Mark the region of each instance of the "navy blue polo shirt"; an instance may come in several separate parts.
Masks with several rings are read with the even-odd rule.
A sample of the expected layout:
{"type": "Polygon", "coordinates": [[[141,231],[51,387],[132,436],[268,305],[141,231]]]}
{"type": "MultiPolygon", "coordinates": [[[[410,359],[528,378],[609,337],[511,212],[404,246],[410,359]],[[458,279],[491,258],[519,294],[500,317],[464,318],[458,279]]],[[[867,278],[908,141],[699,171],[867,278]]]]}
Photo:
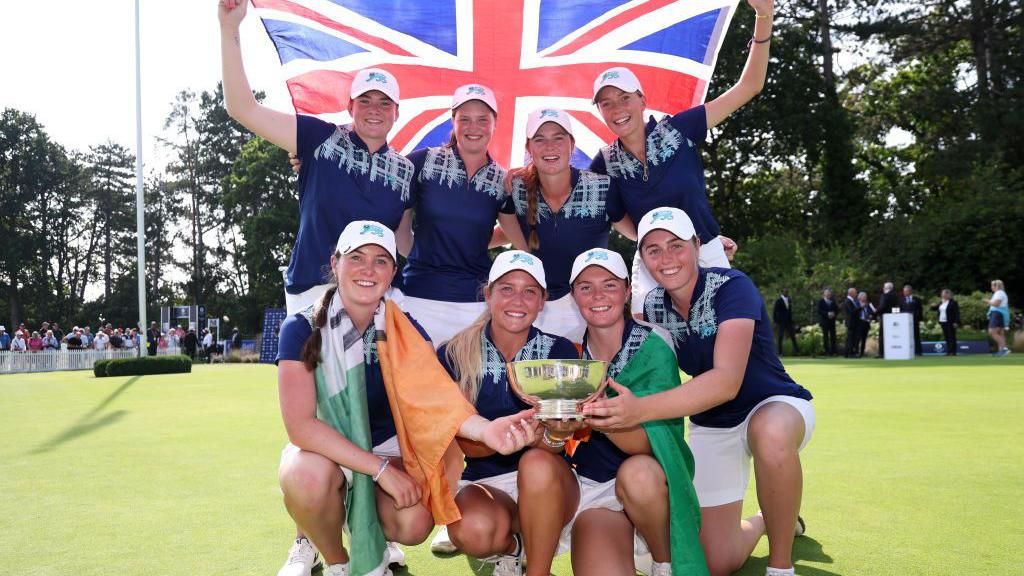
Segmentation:
{"type": "MultiPolygon", "coordinates": [[[[569,293],[571,269],[575,258],[584,251],[597,247],[607,248],[611,223],[620,221],[626,215],[617,195],[612,190],[613,184],[609,177],[589,171],[571,168],[572,189],[566,201],[557,213],[553,213],[542,194],[538,190],[537,205],[537,230],[540,247],[532,253],[543,261],[549,300],[556,300],[569,293]]],[[[512,182],[512,205],[525,238],[530,239],[530,228],[527,217],[528,203],[527,190],[521,177],[513,177],[512,182]]]]}
{"type": "Polygon", "coordinates": [[[286,277],[286,291],[297,294],[325,282],[324,269],[328,265],[339,235],[346,225],[355,220],[375,220],[394,230],[398,227],[404,211],[412,206],[411,191],[413,167],[410,161],[386,145],[372,155],[350,125],[338,126],[311,116],[297,115],[297,153],[302,162],[299,177],[300,222],[286,277]]]}
{"type": "MultiPolygon", "coordinates": [[[[481,380],[475,404],[477,410],[480,415],[490,420],[514,414],[530,407],[515,395],[508,382],[506,367],[506,361],[491,340],[491,330],[489,322],[482,333],[482,349],[481,380]]],[[[575,359],[579,357],[576,346],[566,338],[546,333],[532,326],[526,343],[512,361],[539,359],[575,359]]],[[[466,457],[466,467],[461,478],[465,480],[474,481],[516,471],[524,450],[508,455],[497,454],[478,458],[466,457]]],[[[452,366],[446,354],[447,343],[438,348],[437,354],[442,365],[453,379],[458,380],[458,372],[452,366]]]]}
{"type": "Polygon", "coordinates": [[[506,170],[492,160],[471,176],[467,175],[466,168],[455,147],[443,146],[418,150],[408,157],[414,167],[413,194],[415,210],[414,244],[403,272],[405,294],[413,297],[450,302],[475,302],[483,300],[480,288],[486,282],[491,263],[488,248],[499,210],[511,211],[505,206],[511,202],[504,186],[506,170]]]}
{"type": "MultiPolygon", "coordinates": [[[[372,323],[362,335],[363,341],[366,393],[372,445],[377,446],[396,434],[396,429],[387,396],[377,350],[376,327],[372,323]]],[[[302,350],[307,340],[312,334],[312,322],[313,306],[309,306],[301,311],[285,319],[280,326],[279,349],[275,364],[283,360],[302,361],[302,350]]],[[[429,337],[424,329],[410,316],[406,315],[424,338],[429,341],[429,337]]]]}
{"type": "Polygon", "coordinates": [[[707,125],[705,107],[701,105],[672,116],[667,116],[659,122],[651,115],[645,129],[647,166],[646,175],[643,164],[622,146],[619,139],[604,148],[593,159],[590,170],[609,175],[617,185],[613,192],[621,196],[621,203],[633,222],[638,223],[647,212],[657,207],[675,207],[684,210],[692,221],[702,243],[707,243],[720,235],[720,227],[711,212],[706,193],[704,170],[699,147],[706,139],[707,125]]]}
{"type": "Polygon", "coordinates": [[[783,395],[812,400],[810,392],[794,382],[785,370],[777,355],[767,308],[757,288],[749,277],[736,269],[701,268],[691,300],[689,320],[684,319],[674,307],[664,288],[660,286],[649,293],[644,304],[644,319],[664,328],[673,336],[679,368],[693,378],[714,368],[714,348],[719,324],[728,320],[741,318],[755,320],[755,327],[747,364],[740,390],[734,399],[691,417],[693,423],[704,427],[729,428],[739,425],[759,402],[771,396],[783,395]]]}
{"type": "MultiPolygon", "coordinates": [[[[589,440],[580,443],[571,457],[567,456],[567,460],[574,465],[580,475],[597,482],[603,483],[615,478],[619,467],[630,455],[618,448],[607,435],[592,429],[589,440]]],[[[649,337],[658,337],[651,326],[635,322],[631,319],[627,319],[623,333],[621,347],[609,364],[607,377],[615,379],[649,337]]],[[[587,337],[585,333],[582,344],[584,358],[593,359],[587,348],[587,337]]]]}

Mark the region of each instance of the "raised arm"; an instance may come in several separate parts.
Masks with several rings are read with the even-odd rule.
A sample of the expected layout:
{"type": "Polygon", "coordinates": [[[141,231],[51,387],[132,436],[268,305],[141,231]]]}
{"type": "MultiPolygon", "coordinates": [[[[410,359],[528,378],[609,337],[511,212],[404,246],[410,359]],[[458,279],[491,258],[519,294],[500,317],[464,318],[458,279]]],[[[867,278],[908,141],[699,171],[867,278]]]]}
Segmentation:
{"type": "Polygon", "coordinates": [[[763,89],[767,74],[774,5],[774,0],[748,0],[749,5],[755,10],[755,25],[747,60],[740,78],[737,83],[705,106],[708,129],[715,126],[752,99],[763,89]]]}
{"type": "Polygon", "coordinates": [[[274,110],[261,104],[255,99],[245,72],[241,55],[239,26],[247,10],[248,0],[218,0],[218,16],[220,22],[223,84],[226,108],[231,117],[258,136],[292,153],[297,152],[295,115],[274,110]]]}

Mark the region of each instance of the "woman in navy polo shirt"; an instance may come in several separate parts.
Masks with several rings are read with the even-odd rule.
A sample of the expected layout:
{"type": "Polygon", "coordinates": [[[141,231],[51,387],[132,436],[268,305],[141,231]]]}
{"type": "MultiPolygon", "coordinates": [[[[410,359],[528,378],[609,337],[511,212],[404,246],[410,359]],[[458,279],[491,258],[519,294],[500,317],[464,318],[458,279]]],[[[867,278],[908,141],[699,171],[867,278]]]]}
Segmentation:
{"type": "MultiPolygon", "coordinates": [[[[467,554],[480,558],[495,557],[497,564],[494,573],[503,576],[520,573],[524,553],[529,552],[528,574],[549,574],[561,528],[572,518],[579,492],[575,480],[566,463],[556,454],[538,449],[502,456],[475,446],[463,444],[467,462],[456,501],[462,514],[462,521],[447,526],[452,543],[467,554]]],[[[507,361],[549,358],[578,358],[577,348],[569,340],[539,330],[532,324],[545,303],[546,291],[545,269],[538,257],[513,249],[497,256],[490,270],[485,291],[487,310],[472,324],[438,349],[439,359],[483,417],[496,418],[516,413],[527,407],[510,389],[505,365],[507,361]]]]}
{"type": "Polygon", "coordinates": [[[426,328],[436,346],[441,344],[472,323],[486,308],[479,290],[486,281],[491,262],[488,251],[497,218],[503,231],[516,248],[526,248],[514,214],[503,213],[510,201],[504,186],[507,171],[491,159],[487,150],[497,122],[497,103],[492,91],[484,85],[472,84],[455,89],[452,104],[453,139],[447,145],[417,150],[408,156],[414,165],[413,194],[415,205],[414,241],[403,274],[404,308],[426,328]]]}
{"type": "MultiPolygon", "coordinates": [[[[594,81],[594,101],[607,126],[619,138],[594,158],[590,169],[611,176],[616,182],[623,206],[635,223],[641,215],[659,206],[672,206],[684,210],[693,221],[701,241],[700,259],[705,266],[729,268],[727,253],[736,248],[731,240],[719,237],[720,228],[712,213],[706,196],[704,170],[699,151],[708,131],[748,102],[762,90],[767,73],[774,0],[747,0],[756,13],[755,24],[747,61],[740,80],[724,93],[705,105],[699,105],[658,121],[652,116],[645,122],[646,102],[639,79],[629,68],[615,67],[602,72],[594,81]]],[[[634,261],[632,311],[637,314],[647,292],[655,286],[654,281],[641,265],[639,255],[634,261]]]]}
{"type": "Polygon", "coordinates": [[[531,159],[528,165],[513,172],[510,182],[512,202],[509,210],[514,210],[530,251],[543,261],[548,280],[548,301],[538,320],[539,329],[567,337],[575,343],[581,340],[585,325],[571,297],[569,277],[572,264],[578,254],[593,247],[607,247],[610,228],[613,222],[618,232],[635,239],[635,228],[618,201],[618,195],[611,190],[612,180],[607,176],[571,167],[570,162],[575,146],[570,118],[563,110],[544,107],[531,113],[527,122],[527,151],[531,159]]]}
{"type": "Polygon", "coordinates": [[[323,270],[329,263],[332,244],[347,224],[354,220],[375,220],[399,232],[399,245],[407,245],[411,221],[413,167],[410,161],[387,145],[387,136],[398,116],[399,86],[392,74],[380,69],[365,69],[356,73],[350,86],[348,110],[353,120],[350,125],[338,126],[311,116],[284,113],[260,104],[253,95],[243,65],[240,46],[239,25],[245,14],[248,2],[241,0],[219,0],[219,12],[225,105],[230,115],[247,129],[298,157],[301,162],[299,177],[300,222],[285,281],[286,305],[291,314],[315,302],[325,289],[323,270]]]}
{"type": "MultiPolygon", "coordinates": [[[[404,471],[394,423],[376,351],[375,318],[383,314],[383,299],[397,270],[394,234],[380,222],[354,221],[343,230],[331,259],[332,282],[316,307],[310,306],[282,322],[278,360],[278,375],[281,412],[290,442],[282,453],[279,475],[286,506],[302,532],[313,541],[326,562],[325,575],[348,575],[348,555],[338,537],[345,517],[346,491],[352,487],[354,471],[370,476],[377,484],[377,511],[383,531],[388,540],[409,544],[422,543],[434,525],[430,511],[420,502],[420,488],[404,471]],[[341,410],[327,393],[337,386],[326,369],[323,383],[315,382],[314,368],[330,359],[321,356],[339,348],[325,345],[328,337],[344,341],[346,356],[349,349],[348,334],[323,336],[329,314],[332,318],[330,329],[335,330],[335,318],[343,331],[347,322],[355,333],[361,334],[369,432],[373,447],[372,451],[363,450],[344,435],[327,413],[341,410]]],[[[505,454],[514,453],[535,440],[534,427],[520,420],[527,414],[514,411],[488,422],[476,414],[463,422],[457,434],[505,454]]],[[[316,554],[305,537],[301,537],[294,548],[308,551],[311,565],[316,554]]]]}
{"type": "Polygon", "coordinates": [[[791,553],[794,535],[804,530],[798,516],[802,492],[802,474],[799,453],[809,440],[816,422],[810,393],[791,379],[776,355],[768,313],[761,295],[751,280],[739,270],[701,267],[698,263],[700,240],[691,219],[681,209],[666,207],[650,211],[639,223],[639,248],[644,263],[660,286],[650,292],[644,304],[644,319],[668,330],[674,339],[679,367],[693,378],[674,390],[643,397],[626,394],[592,403],[584,409],[600,426],[613,429],[628,428],[644,421],[690,416],[689,443],[695,458],[695,485],[702,515],[701,539],[712,575],[730,574],[744,563],[762,535],[768,533],[770,545],[767,575],[793,574],[791,553]],[[747,486],[751,456],[754,460],[755,476],[762,512],[741,522],[742,502],[747,486]]]}

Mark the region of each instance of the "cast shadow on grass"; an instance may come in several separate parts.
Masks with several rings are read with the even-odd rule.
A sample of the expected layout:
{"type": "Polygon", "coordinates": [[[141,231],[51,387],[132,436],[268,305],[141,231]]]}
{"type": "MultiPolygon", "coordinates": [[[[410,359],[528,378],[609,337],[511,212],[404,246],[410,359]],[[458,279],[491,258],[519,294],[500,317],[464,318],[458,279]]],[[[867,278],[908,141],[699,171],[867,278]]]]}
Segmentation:
{"type": "Polygon", "coordinates": [[[59,433],[49,440],[31,450],[28,454],[39,454],[50,451],[69,441],[110,425],[114,424],[126,415],[127,411],[121,410],[107,414],[97,419],[97,415],[120,395],[142,377],[134,376],[126,381],[89,412],[80,417],[78,421],[59,433]]]}
{"type": "MultiPolygon", "coordinates": [[[[795,539],[792,558],[797,573],[803,576],[841,576],[837,573],[814,566],[808,566],[806,562],[818,564],[833,564],[833,558],[825,552],[821,543],[806,535],[795,539]]],[[[739,573],[744,574],[763,574],[767,566],[768,557],[751,557],[739,573]]]]}

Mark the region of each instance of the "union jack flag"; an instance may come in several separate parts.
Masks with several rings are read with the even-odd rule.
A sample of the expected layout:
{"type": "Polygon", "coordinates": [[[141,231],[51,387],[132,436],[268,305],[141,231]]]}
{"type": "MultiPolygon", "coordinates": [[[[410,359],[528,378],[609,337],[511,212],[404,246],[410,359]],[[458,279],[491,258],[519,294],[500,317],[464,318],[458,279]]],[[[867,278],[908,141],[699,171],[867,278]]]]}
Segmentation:
{"type": "Polygon", "coordinates": [[[602,70],[615,65],[629,66],[643,83],[650,113],[673,113],[703,103],[720,46],[739,0],[252,0],[277,51],[296,112],[317,115],[339,124],[348,122],[348,90],[354,72],[367,67],[382,67],[395,75],[401,87],[400,117],[390,136],[392,146],[404,153],[445,142],[451,130],[450,109],[451,93],[459,86],[475,82],[492,88],[497,98],[499,118],[490,150],[494,158],[506,166],[519,166],[523,162],[527,114],[540,106],[561,107],[574,117],[578,154],[573,163],[584,164],[612,137],[592,102],[593,81],[602,70]]]}

